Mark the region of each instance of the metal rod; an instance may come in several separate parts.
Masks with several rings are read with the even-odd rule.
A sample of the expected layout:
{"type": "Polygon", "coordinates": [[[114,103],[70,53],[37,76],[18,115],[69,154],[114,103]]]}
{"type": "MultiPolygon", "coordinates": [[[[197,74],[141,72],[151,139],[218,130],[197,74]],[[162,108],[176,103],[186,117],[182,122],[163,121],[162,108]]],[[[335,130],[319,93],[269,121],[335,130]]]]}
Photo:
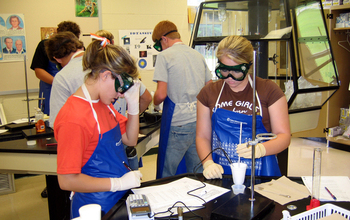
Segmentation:
{"type": "Polygon", "coordinates": [[[252,143],[253,143],[251,148],[252,150],[252,156],[251,175],[251,197],[250,199],[252,202],[255,201],[254,194],[255,174],[255,148],[256,142],[255,144],[256,134],[256,64],[257,66],[256,57],[256,52],[254,49],[253,56],[253,97],[253,101],[252,124],[252,143]]]}
{"type": "Polygon", "coordinates": [[[25,75],[26,91],[26,96],[27,108],[28,120],[28,124],[31,124],[30,120],[30,116],[29,101],[30,101],[29,99],[28,84],[27,74],[26,61],[26,56],[24,53],[23,57],[24,55],[24,67],[25,75]]]}

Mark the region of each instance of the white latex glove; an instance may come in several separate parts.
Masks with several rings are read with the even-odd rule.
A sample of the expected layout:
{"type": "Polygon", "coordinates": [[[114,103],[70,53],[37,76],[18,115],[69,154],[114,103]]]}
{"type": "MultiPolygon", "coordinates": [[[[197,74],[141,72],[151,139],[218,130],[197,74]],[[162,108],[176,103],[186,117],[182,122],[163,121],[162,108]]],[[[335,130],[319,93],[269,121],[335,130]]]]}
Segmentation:
{"type": "Polygon", "coordinates": [[[134,85],[124,93],[124,96],[127,102],[128,108],[128,114],[133,115],[138,115],[139,113],[139,99],[140,95],[139,92],[140,86],[140,82],[139,80],[135,80],[134,83],[134,85]]]}
{"type": "MultiPolygon", "coordinates": [[[[237,145],[236,153],[237,151],[238,156],[245,158],[251,159],[252,155],[252,151],[251,146],[247,147],[247,143],[245,143],[237,145]]],[[[255,158],[258,158],[262,157],[266,155],[266,150],[263,144],[259,143],[256,145],[255,146],[255,158]]]]}
{"type": "Polygon", "coordinates": [[[111,187],[110,191],[114,192],[119,191],[127,190],[132,188],[139,187],[141,184],[141,179],[142,175],[140,171],[136,170],[138,171],[131,171],[123,175],[122,177],[118,178],[110,178],[111,183],[111,187]]]}
{"type": "Polygon", "coordinates": [[[221,165],[218,164],[213,162],[213,160],[208,160],[203,164],[203,168],[204,168],[203,174],[206,179],[213,179],[218,178],[222,179],[222,175],[224,172],[224,171],[221,165]]]}
{"type": "Polygon", "coordinates": [[[154,111],[158,112],[162,111],[161,110],[159,105],[154,105],[154,111]]]}

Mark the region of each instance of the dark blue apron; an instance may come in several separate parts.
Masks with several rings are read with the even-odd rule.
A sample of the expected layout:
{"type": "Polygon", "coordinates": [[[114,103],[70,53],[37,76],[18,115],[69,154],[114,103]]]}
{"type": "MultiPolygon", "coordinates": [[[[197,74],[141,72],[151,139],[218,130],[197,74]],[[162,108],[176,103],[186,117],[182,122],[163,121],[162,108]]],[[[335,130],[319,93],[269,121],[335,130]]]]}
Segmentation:
{"type": "MultiPolygon", "coordinates": [[[[123,161],[127,162],[127,157],[122,142],[122,136],[120,130],[119,123],[117,126],[102,135],[100,133],[98,145],[90,158],[82,168],[81,173],[94,177],[101,178],[122,177],[125,173],[129,172],[123,164],[123,161]]],[[[128,190],[123,190],[125,191],[109,192],[81,193],[75,192],[71,202],[71,218],[79,217],[78,209],[82,206],[88,204],[97,204],[101,205],[102,215],[106,214],[125,194],[128,190]]],[[[115,113],[110,109],[113,114],[115,113]]]]}
{"type": "MultiPolygon", "coordinates": [[[[167,96],[163,103],[162,117],[161,120],[160,134],[158,150],[157,165],[157,173],[156,177],[157,179],[162,178],[163,171],[165,160],[166,151],[168,143],[169,136],[172,118],[174,111],[175,107],[175,103],[171,101],[169,97],[167,96]]],[[[187,172],[186,167],[185,158],[183,158],[180,163],[177,169],[176,175],[179,174],[185,173],[187,172]]]]}
{"type": "MultiPolygon", "coordinates": [[[[213,150],[219,147],[224,149],[233,163],[238,162],[239,158],[236,152],[236,146],[240,143],[244,143],[252,140],[252,115],[246,115],[218,108],[214,112],[212,116],[212,150],[213,150]]],[[[282,176],[278,165],[277,159],[275,155],[271,155],[255,159],[255,176],[282,176]]],[[[212,155],[214,161],[222,166],[224,170],[224,174],[232,174],[229,162],[221,150],[215,150],[212,155]]],[[[256,115],[256,134],[267,133],[267,132],[262,122],[262,115],[256,115]]],[[[240,158],[240,161],[247,164],[246,176],[251,174],[251,159],[240,158]]],[[[218,99],[219,100],[221,93],[221,91],[218,99]]],[[[261,105],[260,107],[262,112],[261,105]]],[[[225,83],[223,85],[224,88],[225,83]]]]}
{"type": "MultiPolygon", "coordinates": [[[[50,97],[52,85],[44,82],[45,81],[40,80],[39,87],[39,98],[44,98],[44,100],[39,100],[39,108],[41,108],[44,114],[45,114],[49,115],[50,111],[50,97]]],[[[57,74],[58,70],[56,66],[57,65],[50,61],[49,62],[48,66],[46,69],[47,72],[54,77],[57,74]]]]}

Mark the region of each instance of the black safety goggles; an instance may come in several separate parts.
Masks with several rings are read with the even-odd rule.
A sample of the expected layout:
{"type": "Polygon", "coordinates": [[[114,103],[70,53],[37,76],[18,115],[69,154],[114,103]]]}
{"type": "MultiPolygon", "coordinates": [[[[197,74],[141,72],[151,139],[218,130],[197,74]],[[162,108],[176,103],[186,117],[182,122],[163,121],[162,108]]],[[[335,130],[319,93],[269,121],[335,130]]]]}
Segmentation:
{"type": "MultiPolygon", "coordinates": [[[[161,38],[158,40],[159,39],[155,40],[154,46],[153,44],[154,49],[155,49],[160,52],[163,50],[162,47],[161,42],[162,38],[161,38]]],[[[177,32],[177,30],[173,30],[171,31],[170,31],[164,34],[163,36],[165,36],[171,33],[176,32],[177,32]]]]}
{"type": "Polygon", "coordinates": [[[116,76],[115,83],[115,88],[116,92],[123,94],[134,85],[133,78],[131,76],[126,73],[122,73],[120,74],[113,74],[116,76]]]}
{"type": "Polygon", "coordinates": [[[232,66],[228,66],[224,64],[223,64],[219,61],[218,60],[218,64],[215,70],[215,72],[216,76],[220,79],[226,79],[229,77],[237,81],[243,81],[246,76],[252,63],[243,63],[238,65],[232,66]],[[236,76],[238,75],[238,77],[233,76],[232,73],[233,75],[234,72],[236,76]]]}

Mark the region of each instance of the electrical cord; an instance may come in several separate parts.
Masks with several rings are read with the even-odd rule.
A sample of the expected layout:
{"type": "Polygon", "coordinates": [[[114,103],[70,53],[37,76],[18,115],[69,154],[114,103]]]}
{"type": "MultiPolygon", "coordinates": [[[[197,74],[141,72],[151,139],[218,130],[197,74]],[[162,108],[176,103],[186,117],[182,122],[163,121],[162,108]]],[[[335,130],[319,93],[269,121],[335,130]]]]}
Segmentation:
{"type": "MultiPolygon", "coordinates": [[[[198,218],[203,219],[203,217],[198,215],[193,212],[190,208],[203,208],[206,206],[188,206],[184,203],[181,201],[176,201],[172,206],[167,209],[167,211],[160,212],[156,213],[152,216],[151,217],[155,217],[155,220],[156,219],[178,219],[176,218],[172,218],[175,212],[171,211],[173,209],[179,207],[183,207],[181,206],[177,206],[175,205],[179,203],[183,204],[184,207],[189,210],[189,212],[193,214],[195,218],[198,218]],[[160,214],[164,214],[166,213],[169,212],[171,213],[170,216],[166,217],[156,217],[154,216],[160,214]]],[[[191,218],[193,218],[192,216],[191,218]]]]}
{"type": "Polygon", "coordinates": [[[203,219],[203,217],[194,213],[191,209],[192,208],[200,209],[205,208],[206,208],[206,203],[207,203],[204,199],[197,195],[193,194],[192,193],[198,190],[202,189],[206,187],[206,184],[198,178],[197,174],[196,176],[198,170],[202,164],[202,162],[214,152],[214,151],[221,150],[224,154],[230,163],[233,163],[224,149],[219,147],[213,150],[202,160],[194,167],[193,171],[194,177],[204,185],[202,186],[201,186],[187,192],[188,195],[195,197],[203,201],[204,202],[202,206],[188,206],[184,203],[182,201],[178,201],[176,202],[170,207],[165,211],[161,212],[154,213],[154,215],[149,217],[153,217],[156,219],[176,219],[178,218],[173,218],[173,214],[176,212],[170,211],[174,208],[181,207],[183,206],[176,206],[176,204],[180,203],[190,212],[195,216],[191,217],[187,216],[186,215],[187,219],[198,218],[203,219]],[[171,216],[165,217],[154,217],[157,215],[168,213],[169,211],[170,215],[171,216]]]}
{"type": "Polygon", "coordinates": [[[224,149],[220,147],[213,149],[210,153],[195,166],[193,172],[196,173],[196,172],[200,167],[201,164],[202,166],[202,162],[206,159],[215,151],[220,150],[222,151],[229,162],[231,165],[232,163],[232,162],[230,158],[224,149]]]}

